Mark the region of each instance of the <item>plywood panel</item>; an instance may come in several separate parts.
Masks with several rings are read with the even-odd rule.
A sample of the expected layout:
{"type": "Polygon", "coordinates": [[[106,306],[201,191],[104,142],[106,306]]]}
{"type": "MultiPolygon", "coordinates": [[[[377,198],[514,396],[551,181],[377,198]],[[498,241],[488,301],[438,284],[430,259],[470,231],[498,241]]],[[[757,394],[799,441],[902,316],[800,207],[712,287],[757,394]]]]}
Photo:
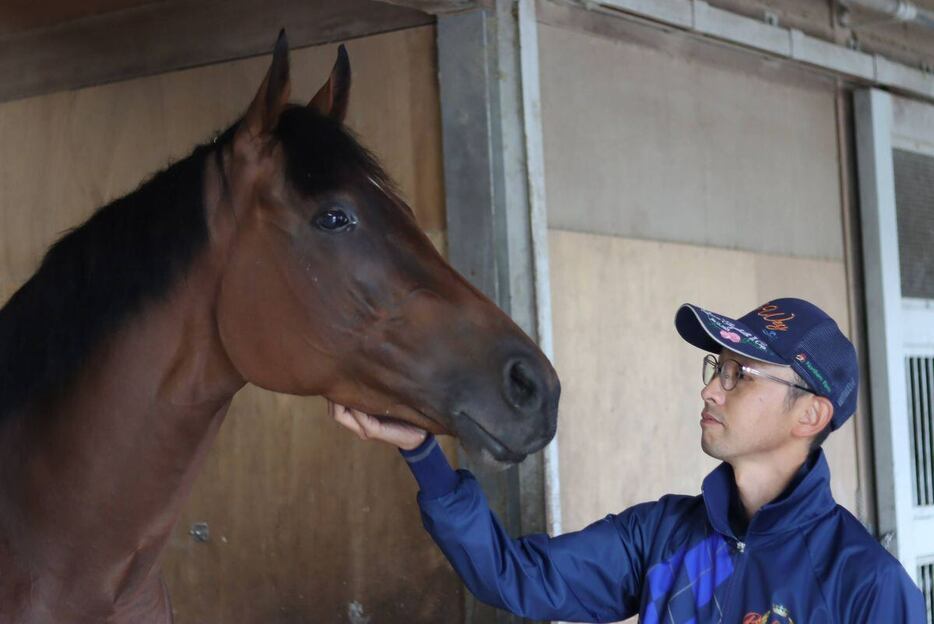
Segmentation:
{"type": "Polygon", "coordinates": [[[769,63],[758,57],[651,31],[643,42],[615,40],[576,30],[544,25],[540,30],[542,107],[550,226],[559,229],[698,244],[803,257],[841,259],[843,253],[834,85],[820,82],[796,70],[769,63]]]}
{"type": "Polygon", "coordinates": [[[416,487],[397,451],[386,446],[361,442],[327,419],[323,400],[276,395],[250,387],[239,394],[163,559],[178,623],[426,622],[460,621],[463,600],[459,581],[421,526],[415,498],[416,487]],[[211,541],[199,544],[187,534],[193,523],[207,522],[211,541]]]}
{"type": "MultiPolygon", "coordinates": [[[[559,426],[562,502],[566,531],[580,528],[600,517],[669,493],[698,494],[703,477],[719,463],[701,452],[699,426],[702,352],[682,340],[672,325],[675,312],[681,303],[690,302],[738,316],[771,298],[794,295],[814,301],[837,319],[846,333],[846,274],[842,262],[800,259],[762,254],[553,230],[550,234],[555,348],[555,362],[563,387],[559,426]]],[[[855,511],[857,475],[852,421],[831,436],[826,445],[833,476],[832,488],[839,503],[855,511]]]]}
{"type": "MultiPolygon", "coordinates": [[[[173,596],[178,624],[301,622],[459,622],[463,603],[460,583],[422,529],[414,499],[415,485],[394,450],[360,442],[327,420],[321,400],[286,397],[248,388],[238,395],[164,557],[167,580],[173,596]],[[208,522],[211,536],[208,543],[196,543],[187,533],[193,522],[208,522]]],[[[232,122],[247,106],[268,65],[268,57],[230,63],[0,104],[0,296],[6,297],[32,273],[46,248],[61,231],[80,222],[101,204],[134,188],[140,180],[232,122]]],[[[440,131],[433,26],[350,41],[348,47],[355,75],[349,123],[384,162],[437,244],[443,243],[443,204],[440,131]]],[[[337,48],[326,46],[292,52],[293,97],[309,99],[330,71],[337,48]]]]}

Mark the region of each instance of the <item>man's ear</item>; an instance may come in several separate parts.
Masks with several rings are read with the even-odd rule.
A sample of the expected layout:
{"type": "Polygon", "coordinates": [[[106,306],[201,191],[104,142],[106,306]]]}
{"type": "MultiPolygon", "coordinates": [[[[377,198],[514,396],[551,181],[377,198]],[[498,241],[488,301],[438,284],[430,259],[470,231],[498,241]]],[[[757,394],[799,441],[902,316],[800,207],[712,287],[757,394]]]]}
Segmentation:
{"type": "Polygon", "coordinates": [[[805,408],[798,413],[796,421],[792,429],[792,434],[798,437],[810,438],[816,435],[829,426],[833,415],[834,407],[830,400],[825,397],[815,395],[811,395],[810,400],[805,408]]]}

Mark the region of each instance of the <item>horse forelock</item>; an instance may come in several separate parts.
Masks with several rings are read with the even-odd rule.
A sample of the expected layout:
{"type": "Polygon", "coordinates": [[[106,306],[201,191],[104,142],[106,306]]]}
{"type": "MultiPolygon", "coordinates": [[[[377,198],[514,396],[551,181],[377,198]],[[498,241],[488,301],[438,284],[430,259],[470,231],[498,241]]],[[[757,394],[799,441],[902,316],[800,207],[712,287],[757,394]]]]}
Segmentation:
{"type": "Polygon", "coordinates": [[[399,194],[396,186],[371,152],[361,145],[354,134],[340,121],[326,117],[307,107],[291,106],[284,111],[279,120],[275,133],[285,152],[287,178],[294,187],[308,195],[356,185],[362,182],[370,182],[385,194],[395,197],[399,194]]]}

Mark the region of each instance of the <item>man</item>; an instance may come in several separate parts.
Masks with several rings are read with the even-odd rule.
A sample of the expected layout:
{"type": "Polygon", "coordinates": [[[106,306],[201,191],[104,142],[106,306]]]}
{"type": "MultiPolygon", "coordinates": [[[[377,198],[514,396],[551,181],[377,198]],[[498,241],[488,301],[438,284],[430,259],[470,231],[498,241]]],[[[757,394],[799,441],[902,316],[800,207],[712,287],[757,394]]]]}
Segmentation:
{"type": "Polygon", "coordinates": [[[424,524],[472,593],[480,600],[532,619],[609,622],[640,614],[640,623],[818,624],[897,623],[925,624],[923,596],[902,568],[831,495],[829,469],[820,445],[830,431],[838,429],[855,411],[859,370],[854,347],[825,312],[801,299],[777,299],[735,320],[686,303],[676,312],[675,325],[682,338],[704,351],[701,427],[703,452],[724,462],[705,478],[700,496],[669,495],[606,517],[582,530],[553,538],[539,534],[512,540],[501,528],[473,477],[467,471],[452,471],[434,439],[415,427],[384,422],[341,406],[333,406],[334,418],[363,437],[384,440],[399,446],[420,486],[419,500],[424,524]]]}

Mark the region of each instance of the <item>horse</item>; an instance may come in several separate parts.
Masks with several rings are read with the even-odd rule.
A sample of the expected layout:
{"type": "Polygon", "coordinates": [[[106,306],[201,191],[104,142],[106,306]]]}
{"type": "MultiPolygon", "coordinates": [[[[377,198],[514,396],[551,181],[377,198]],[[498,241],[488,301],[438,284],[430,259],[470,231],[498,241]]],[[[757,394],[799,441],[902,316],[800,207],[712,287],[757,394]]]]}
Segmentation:
{"type": "Polygon", "coordinates": [[[308,104],[290,103],[288,43],[281,32],[267,73],[245,113],[229,128],[140,185],[135,191],[106,205],[50,247],[36,272],[0,308],[0,622],[48,623],[170,623],[170,601],[157,561],[235,394],[249,382],[279,393],[323,397],[384,418],[399,419],[438,434],[456,435],[469,453],[497,464],[511,464],[542,448],[555,434],[560,386],[554,369],[534,343],[501,310],[448,265],[416,223],[414,215],[377,161],[344,125],[351,80],[349,56],[342,45],[328,79],[308,104]]]}

